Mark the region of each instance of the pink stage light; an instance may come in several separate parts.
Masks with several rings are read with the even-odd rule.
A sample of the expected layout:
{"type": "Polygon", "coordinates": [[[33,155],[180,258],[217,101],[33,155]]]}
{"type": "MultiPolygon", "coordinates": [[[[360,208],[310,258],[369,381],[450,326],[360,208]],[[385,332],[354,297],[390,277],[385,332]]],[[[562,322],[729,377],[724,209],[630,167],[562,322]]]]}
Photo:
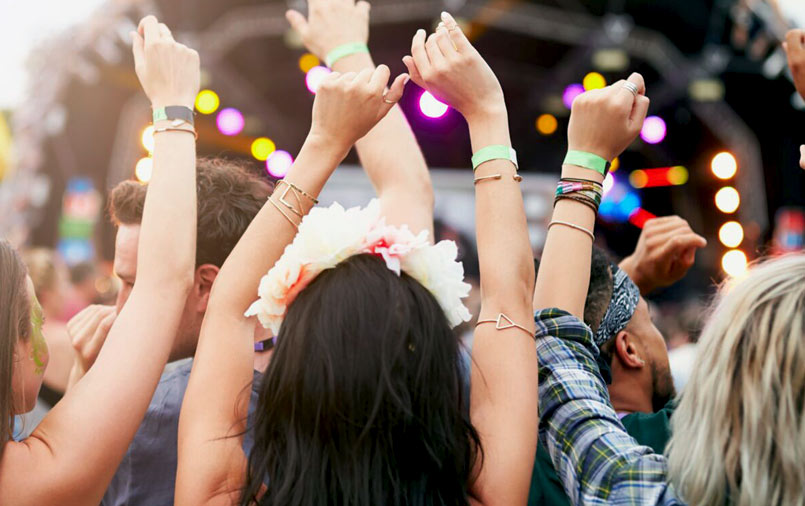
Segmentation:
{"type": "Polygon", "coordinates": [[[647,144],[657,144],[663,141],[667,133],[667,127],[665,121],[658,116],[650,116],[645,119],[641,132],[641,137],[647,144]]]}
{"type": "Polygon", "coordinates": [[[287,173],[289,169],[293,164],[294,161],[292,156],[287,151],[281,150],[277,150],[270,155],[266,161],[267,170],[272,177],[279,178],[283,178],[287,173]]]}
{"type": "Polygon", "coordinates": [[[229,136],[234,136],[240,134],[244,128],[245,122],[243,115],[239,110],[232,108],[225,108],[218,113],[216,121],[219,131],[223,134],[229,136]]]}
{"type": "Polygon", "coordinates": [[[574,83],[566,87],[563,93],[563,102],[567,109],[571,109],[572,104],[576,97],[585,92],[585,88],[582,84],[574,83]]]}
{"type": "Polygon", "coordinates": [[[331,70],[326,67],[320,66],[315,66],[308,71],[305,79],[307,88],[310,92],[315,94],[317,89],[321,82],[325,77],[331,73],[331,70]]]}
{"type": "Polygon", "coordinates": [[[429,118],[436,119],[443,117],[447,113],[449,106],[436,99],[433,95],[426,91],[421,95],[419,103],[422,114],[429,118]]]}

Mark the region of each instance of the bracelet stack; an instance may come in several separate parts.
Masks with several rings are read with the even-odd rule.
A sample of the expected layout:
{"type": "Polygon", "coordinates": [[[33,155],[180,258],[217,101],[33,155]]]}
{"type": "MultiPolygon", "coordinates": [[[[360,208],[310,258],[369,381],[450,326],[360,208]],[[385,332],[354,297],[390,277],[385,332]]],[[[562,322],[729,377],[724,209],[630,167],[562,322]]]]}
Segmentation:
{"type": "Polygon", "coordinates": [[[302,203],[302,198],[306,199],[314,205],[318,204],[318,200],[308,193],[297,186],[293,183],[285,180],[278,180],[277,187],[273,195],[268,198],[268,202],[272,204],[286,219],[292,226],[298,230],[298,226],[306,213],[302,203]],[[278,199],[273,198],[277,193],[280,184],[287,186],[278,199]],[[286,210],[297,217],[299,223],[286,212],[286,210]]]}
{"type": "Polygon", "coordinates": [[[603,185],[597,182],[589,180],[572,178],[562,178],[558,184],[556,189],[554,207],[559,200],[568,199],[573,200],[581,203],[591,208],[597,214],[602,199],[603,191],[603,185]]]}
{"type": "Polygon", "coordinates": [[[198,139],[198,134],[194,126],[194,113],[192,109],[184,106],[168,106],[166,107],[154,109],[152,113],[152,119],[154,124],[161,121],[170,121],[169,125],[160,127],[154,129],[154,134],[168,132],[184,132],[193,134],[196,139],[198,139]]]}

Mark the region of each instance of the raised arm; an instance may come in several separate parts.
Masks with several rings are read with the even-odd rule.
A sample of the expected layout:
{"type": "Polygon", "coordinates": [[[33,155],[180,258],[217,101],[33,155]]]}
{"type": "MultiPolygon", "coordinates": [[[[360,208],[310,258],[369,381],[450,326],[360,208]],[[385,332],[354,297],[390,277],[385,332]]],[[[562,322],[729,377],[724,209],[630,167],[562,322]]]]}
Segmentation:
{"type": "MultiPolygon", "coordinates": [[[[377,192],[384,215],[389,225],[407,225],[414,233],[427,229],[433,241],[433,191],[426,163],[415,137],[400,107],[395,105],[387,116],[355,144],[361,162],[377,192]]],[[[366,1],[344,0],[308,0],[309,14],[307,19],[297,11],[288,10],[287,17],[292,26],[300,33],[307,48],[324,62],[334,51],[354,44],[351,53],[332,62],[332,69],[339,72],[359,72],[365,69],[374,69],[375,65],[366,45],[369,34],[369,5],[366,1]]]]}
{"type": "MultiPolygon", "coordinates": [[[[797,90],[801,97],[805,100],[805,30],[799,29],[789,30],[786,36],[786,41],[782,44],[787,55],[788,62],[794,81],[797,90]]],[[[801,145],[801,156],[800,165],[805,170],[805,145],[801,145]]]]}
{"type": "Polygon", "coordinates": [[[414,81],[461,112],[468,121],[475,157],[491,154],[488,161],[479,165],[476,171],[476,226],[481,278],[482,306],[479,320],[491,320],[491,323],[480,323],[475,332],[472,359],[471,420],[481,436],[483,459],[471,489],[475,504],[526,504],[536,446],[537,422],[537,362],[534,347],[530,300],[534,271],[517,168],[510,158],[511,147],[506,109],[502,90],[494,73],[448,14],[442,14],[443,24],[427,40],[423,29],[414,36],[411,56],[404,59],[414,81]]]}
{"type": "MultiPolygon", "coordinates": [[[[243,315],[257,296],[260,279],[277,261],[296,233],[299,217],[282,202],[288,202],[302,215],[307,213],[329,177],[357,139],[366,134],[392,107],[383,100],[390,73],[388,67],[381,66],[374,70],[367,69],[359,73],[331,74],[320,85],[314,104],[312,126],[307,139],[294,164],[273,195],[251,224],[221,269],[213,287],[180,417],[176,501],[176,505],[232,504],[239,500],[246,475],[246,459],[242,449],[242,435],[245,430],[253,365],[253,338],[254,320],[243,315]]],[[[397,77],[386,97],[395,102],[402,95],[406,76],[397,77]]]]}
{"type": "MultiPolygon", "coordinates": [[[[9,443],[0,466],[0,494],[3,504],[26,505],[57,504],[98,504],[142,420],[167,360],[187,294],[192,284],[195,255],[196,214],[195,175],[195,140],[192,132],[166,131],[155,136],[153,176],[148,188],[138,250],[137,282],[128,301],[110,331],[105,345],[92,369],[53,409],[28,439],[20,443],[9,443]]],[[[181,106],[192,108],[199,85],[199,58],[197,53],[175,42],[168,29],[150,15],[141,22],[138,33],[133,33],[136,70],[145,91],[154,107],[181,106]]],[[[164,122],[156,124],[158,128],[172,125],[164,122]]]]}

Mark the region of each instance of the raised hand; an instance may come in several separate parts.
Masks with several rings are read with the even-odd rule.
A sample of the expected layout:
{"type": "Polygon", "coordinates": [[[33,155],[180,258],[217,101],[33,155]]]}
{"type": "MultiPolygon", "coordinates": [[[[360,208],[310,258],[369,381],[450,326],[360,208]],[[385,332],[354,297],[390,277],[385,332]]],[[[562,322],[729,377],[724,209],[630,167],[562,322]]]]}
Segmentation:
{"type": "Polygon", "coordinates": [[[82,374],[87,372],[94,363],[117,316],[115,306],[91,305],[74,316],[67,324],[67,329],[73,347],[76,353],[77,364],[80,368],[82,374]]]}
{"type": "Polygon", "coordinates": [[[369,36],[369,19],[370,5],[367,1],[341,0],[309,0],[308,4],[309,12],[307,19],[296,10],[287,10],[286,18],[294,29],[300,34],[307,49],[323,61],[332,50],[341,45],[351,43],[367,43],[369,36]]]}
{"type": "Polygon", "coordinates": [[[200,86],[200,62],[198,53],[182,44],[176,42],[167,26],[158,22],[154,16],[147,16],[141,21],[137,32],[132,32],[135,69],[143,89],[155,108],[170,106],[185,106],[192,109],[200,86]]]}
{"type": "Polygon", "coordinates": [[[603,89],[589,91],[580,95],[574,100],[568,129],[569,150],[582,151],[595,154],[611,161],[621,153],[639,134],[648,111],[650,101],[645,95],[645,84],[642,76],[634,72],[628,79],[638,90],[636,95],[624,84],[628,81],[620,81],[603,89]]]}
{"type": "Polygon", "coordinates": [[[434,33],[427,37],[424,29],[417,32],[412,41],[411,56],[404,57],[403,61],[407,67],[413,81],[456,109],[469,121],[471,117],[498,112],[505,109],[503,93],[500,83],[491,68],[472,45],[450,14],[442,12],[442,22],[434,33]]]}
{"type": "Polygon", "coordinates": [[[387,66],[381,65],[375,69],[366,69],[358,73],[348,73],[342,74],[335,72],[329,75],[321,82],[314,101],[310,137],[327,143],[345,153],[386,115],[402,96],[408,76],[404,74],[397,77],[388,91],[385,91],[391,72],[387,66]]]}
{"type": "Polygon", "coordinates": [[[620,266],[630,277],[640,289],[641,293],[645,295],[657,288],[669,286],[683,278],[695,261],[696,250],[707,246],[707,241],[692,230],[687,221],[677,216],[670,216],[648,220],[645,224],[634,252],[622,261],[620,266]]]}

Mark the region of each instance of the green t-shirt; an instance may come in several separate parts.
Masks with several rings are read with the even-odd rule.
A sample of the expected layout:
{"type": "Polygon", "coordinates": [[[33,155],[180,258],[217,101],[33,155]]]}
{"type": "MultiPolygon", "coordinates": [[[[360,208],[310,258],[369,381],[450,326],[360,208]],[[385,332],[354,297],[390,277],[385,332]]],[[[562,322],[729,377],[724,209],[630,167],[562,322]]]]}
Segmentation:
{"type": "MultiPolygon", "coordinates": [[[[671,435],[670,420],[675,408],[673,401],[656,413],[632,413],[622,418],[622,423],[629,434],[641,445],[652,447],[655,453],[662,454],[671,435]]],[[[528,506],[569,506],[570,502],[564,490],[561,482],[555,470],[547,449],[540,443],[537,450],[528,501],[528,506]]]]}

